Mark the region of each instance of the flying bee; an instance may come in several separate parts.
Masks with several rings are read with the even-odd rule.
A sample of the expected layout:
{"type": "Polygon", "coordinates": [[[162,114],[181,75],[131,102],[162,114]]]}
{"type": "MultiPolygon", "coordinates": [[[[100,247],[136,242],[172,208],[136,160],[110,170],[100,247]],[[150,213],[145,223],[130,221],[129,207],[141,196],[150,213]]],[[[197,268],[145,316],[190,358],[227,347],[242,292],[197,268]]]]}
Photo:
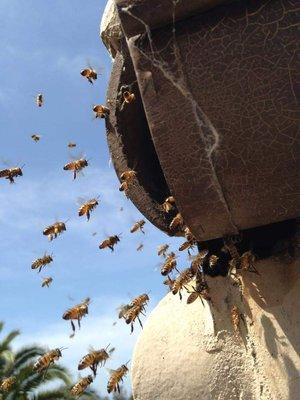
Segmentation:
{"type": "Polygon", "coordinates": [[[93,84],[93,81],[97,80],[97,72],[92,68],[86,68],[82,70],[81,70],[80,74],[84,77],[92,84],[93,84]]]}
{"type": "Polygon", "coordinates": [[[0,171],[0,178],[4,178],[8,180],[9,180],[10,183],[14,183],[15,182],[14,179],[19,176],[23,176],[22,167],[11,167],[13,168],[8,168],[1,170],[0,171]]]}
{"type": "Polygon", "coordinates": [[[59,235],[65,231],[66,231],[66,227],[65,222],[55,222],[54,224],[50,225],[43,230],[43,235],[48,236],[49,241],[51,241],[59,235]]]}
{"type": "Polygon", "coordinates": [[[143,243],[141,243],[137,246],[136,250],[138,251],[142,251],[144,247],[143,243]]]}
{"type": "Polygon", "coordinates": [[[172,253],[168,254],[162,266],[161,267],[161,275],[165,276],[169,274],[175,269],[177,265],[176,256],[174,252],[170,252],[172,253]]]}
{"type": "Polygon", "coordinates": [[[209,250],[201,250],[197,255],[192,258],[191,266],[190,268],[193,274],[196,275],[198,271],[202,269],[203,263],[205,259],[209,252],[207,251],[209,250]]]}
{"type": "Polygon", "coordinates": [[[108,117],[108,116],[110,112],[109,108],[103,105],[97,105],[93,106],[93,111],[95,115],[95,118],[103,118],[101,119],[108,117]]]}
{"type": "Polygon", "coordinates": [[[86,215],[87,217],[88,222],[90,218],[90,214],[98,205],[98,198],[94,198],[87,201],[80,206],[78,211],[78,215],[81,216],[86,215]]]}
{"type": "Polygon", "coordinates": [[[44,99],[42,94],[40,92],[36,97],[36,104],[38,107],[42,107],[42,106],[44,103],[44,99]]]}
{"type": "Polygon", "coordinates": [[[31,134],[31,138],[36,142],[38,142],[41,138],[41,136],[37,134],[33,134],[32,136],[31,134]]]}
{"type": "Polygon", "coordinates": [[[240,258],[240,267],[241,269],[246,271],[253,272],[259,275],[259,273],[255,267],[254,265],[255,259],[255,255],[250,251],[246,251],[248,252],[243,253],[241,257],[240,258]]]}
{"type": "Polygon", "coordinates": [[[38,269],[38,272],[41,272],[42,268],[48,264],[51,264],[49,263],[53,262],[53,256],[51,255],[47,255],[47,253],[45,253],[44,256],[41,257],[34,260],[31,266],[32,269],[38,269]]]}
{"type": "Polygon", "coordinates": [[[187,288],[185,287],[193,277],[193,274],[190,268],[186,268],[188,269],[183,270],[175,279],[174,283],[172,287],[172,292],[174,295],[178,293],[179,293],[180,300],[182,300],[182,296],[181,292],[184,287],[187,291],[187,288]]]}
{"type": "Polygon", "coordinates": [[[230,262],[229,263],[229,271],[228,273],[230,274],[233,268],[239,269],[240,267],[240,255],[238,250],[233,240],[229,239],[225,238],[227,239],[224,239],[224,248],[229,254],[231,258],[230,262]]]}
{"type": "Polygon", "coordinates": [[[168,276],[170,275],[168,275],[166,280],[163,281],[163,284],[167,286],[168,286],[169,290],[171,291],[173,287],[175,280],[176,279],[172,279],[168,276]]]}
{"type": "Polygon", "coordinates": [[[133,183],[134,179],[135,179],[137,174],[136,171],[132,170],[125,170],[120,176],[121,184],[119,188],[119,191],[124,191],[127,197],[127,195],[130,187],[133,183]]]}
{"type": "Polygon", "coordinates": [[[207,284],[204,279],[196,279],[196,286],[192,288],[194,289],[192,293],[189,296],[187,300],[187,304],[191,304],[192,303],[198,298],[200,298],[201,301],[204,306],[203,298],[204,299],[207,301],[211,301],[211,298],[209,294],[209,288],[207,284]]]}
{"type": "Polygon", "coordinates": [[[110,248],[112,252],[113,250],[114,252],[114,247],[120,240],[120,235],[121,237],[120,233],[119,235],[110,236],[106,239],[100,243],[99,248],[101,249],[110,248]]]}
{"type": "Polygon", "coordinates": [[[166,257],[168,249],[169,249],[169,245],[167,244],[162,245],[158,246],[157,251],[158,256],[161,256],[166,257]]]}
{"type": "Polygon", "coordinates": [[[124,376],[128,373],[128,369],[127,365],[129,362],[129,361],[125,364],[121,365],[118,369],[114,370],[111,370],[111,375],[109,380],[107,384],[107,389],[108,393],[111,393],[112,391],[116,392],[117,390],[120,394],[120,382],[124,382],[123,381],[124,376]]]}
{"type": "Polygon", "coordinates": [[[55,361],[59,360],[59,358],[63,356],[61,351],[65,348],[57,348],[52,350],[51,350],[40,357],[38,359],[33,366],[33,370],[39,373],[44,372],[46,373],[51,364],[54,364],[55,361]]]}
{"type": "Polygon", "coordinates": [[[64,165],[63,170],[68,170],[73,171],[73,179],[75,180],[77,176],[77,173],[81,171],[86,167],[89,165],[87,160],[83,158],[79,158],[81,159],[74,160],[64,165]]]}
{"type": "Polygon", "coordinates": [[[136,306],[131,306],[128,310],[124,315],[124,317],[126,324],[131,324],[131,333],[133,332],[134,328],[134,323],[137,318],[138,320],[140,325],[143,329],[143,326],[139,316],[140,314],[144,315],[143,313],[144,309],[144,305],[134,305],[136,306]]]}
{"type": "Polygon", "coordinates": [[[175,198],[172,196],[168,196],[170,197],[167,197],[162,205],[162,207],[164,211],[164,212],[168,213],[169,212],[174,208],[176,203],[175,202],[175,198]]]}
{"type": "Polygon", "coordinates": [[[183,227],[184,223],[182,215],[179,213],[177,213],[177,214],[172,220],[169,226],[170,229],[173,230],[181,230],[183,227]]]}
{"type": "Polygon", "coordinates": [[[0,384],[0,391],[7,392],[9,392],[12,388],[13,386],[16,382],[16,377],[14,376],[9,376],[11,377],[3,378],[0,384]]]}
{"type": "Polygon", "coordinates": [[[77,320],[79,329],[80,329],[81,325],[80,322],[83,317],[88,314],[88,307],[90,303],[90,298],[86,298],[84,301],[77,305],[69,309],[63,314],[62,318],[65,320],[70,320],[72,329],[73,335],[75,334],[75,325],[73,321],[73,320],[77,320]]]}
{"type": "Polygon", "coordinates": [[[219,257],[215,255],[211,255],[209,258],[209,266],[212,270],[214,268],[218,261],[219,257]]]}
{"type": "Polygon", "coordinates": [[[70,392],[73,396],[79,396],[84,393],[84,392],[87,388],[93,381],[93,379],[92,375],[87,375],[89,376],[80,379],[72,388],[70,392]]]}
{"type": "Polygon", "coordinates": [[[193,249],[197,242],[196,239],[187,226],[184,230],[184,233],[186,240],[179,248],[179,251],[183,251],[187,249],[188,250],[188,254],[190,254],[190,250],[193,249]]]}
{"type": "Polygon", "coordinates": [[[45,277],[44,279],[43,277],[42,287],[43,287],[47,286],[49,289],[50,284],[53,282],[53,278],[51,277],[45,277]]]}
{"type": "Polygon", "coordinates": [[[140,220],[138,221],[131,227],[130,232],[133,233],[137,232],[139,229],[144,235],[145,233],[143,229],[143,228],[146,222],[145,220],[140,220]]]}
{"type": "Polygon", "coordinates": [[[69,141],[68,146],[69,148],[73,148],[77,146],[76,143],[70,142],[69,141]]]}
{"type": "Polygon", "coordinates": [[[90,368],[92,370],[94,377],[96,377],[98,365],[100,364],[100,367],[104,366],[107,360],[110,356],[111,352],[107,352],[109,345],[104,349],[105,348],[103,348],[99,350],[94,350],[91,348],[88,354],[83,357],[80,361],[78,365],[78,370],[82,370],[86,368],[90,368]]]}

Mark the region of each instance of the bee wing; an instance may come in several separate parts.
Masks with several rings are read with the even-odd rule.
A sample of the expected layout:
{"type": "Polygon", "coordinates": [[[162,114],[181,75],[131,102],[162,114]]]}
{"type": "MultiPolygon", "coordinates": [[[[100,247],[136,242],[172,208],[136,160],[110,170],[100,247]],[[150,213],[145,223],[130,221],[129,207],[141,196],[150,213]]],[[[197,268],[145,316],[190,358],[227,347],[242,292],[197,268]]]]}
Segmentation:
{"type": "Polygon", "coordinates": [[[84,203],[88,201],[88,198],[85,196],[81,197],[77,197],[76,202],[78,205],[82,205],[84,203]]]}

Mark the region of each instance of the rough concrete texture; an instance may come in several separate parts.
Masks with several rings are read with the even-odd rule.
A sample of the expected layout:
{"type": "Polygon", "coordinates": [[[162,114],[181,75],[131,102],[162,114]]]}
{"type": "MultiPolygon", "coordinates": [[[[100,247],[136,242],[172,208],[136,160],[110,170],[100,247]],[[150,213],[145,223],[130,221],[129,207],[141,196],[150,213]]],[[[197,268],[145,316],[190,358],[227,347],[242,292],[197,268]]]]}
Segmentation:
{"type": "Polygon", "coordinates": [[[300,315],[299,311],[300,299],[298,294],[300,287],[300,262],[285,264],[273,260],[256,263],[261,276],[249,273],[242,278],[243,286],[227,278],[214,278],[209,280],[213,305],[206,303],[204,307],[199,299],[188,306],[186,301],[188,293],[184,293],[182,302],[177,296],[169,294],[160,302],[150,316],[137,342],[132,363],[132,381],[135,400],[201,400],[294,400],[299,399],[300,385],[299,337],[300,315]],[[241,321],[239,333],[235,333],[231,322],[230,311],[233,305],[237,306],[244,317],[245,323],[241,321]]]}
{"type": "Polygon", "coordinates": [[[114,58],[119,45],[119,43],[123,35],[119,19],[114,0],[108,0],[102,18],[100,26],[100,32],[101,38],[103,42],[107,48],[112,57],[114,58]]]}

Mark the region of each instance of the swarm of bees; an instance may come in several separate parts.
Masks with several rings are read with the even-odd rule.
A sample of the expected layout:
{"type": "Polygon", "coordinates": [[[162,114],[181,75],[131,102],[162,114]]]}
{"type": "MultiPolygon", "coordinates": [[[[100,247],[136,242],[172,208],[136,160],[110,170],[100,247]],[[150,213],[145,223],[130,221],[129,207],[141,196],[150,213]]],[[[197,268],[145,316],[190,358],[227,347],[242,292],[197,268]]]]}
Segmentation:
{"type": "MultiPolygon", "coordinates": [[[[203,249],[192,259],[190,267],[180,271],[177,267],[177,256],[173,251],[169,252],[169,244],[163,244],[158,247],[157,254],[164,258],[160,268],[161,275],[165,277],[164,283],[173,295],[179,295],[179,300],[183,298],[182,293],[185,289],[188,294],[187,304],[194,303],[198,298],[204,306],[204,300],[213,305],[209,287],[206,281],[204,267],[214,270],[219,262],[220,254],[209,254],[209,250],[203,249]]],[[[188,254],[198,245],[197,239],[185,223],[182,215],[178,210],[174,196],[169,195],[159,207],[165,215],[172,233],[181,234],[186,240],[179,246],[179,251],[187,250],[188,254]]],[[[114,348],[108,350],[109,346],[96,350],[90,348],[88,353],[79,361],[78,366],[79,371],[89,368],[93,374],[81,378],[70,390],[72,395],[79,396],[86,390],[96,377],[98,368],[103,367],[110,358],[114,348]]],[[[241,270],[259,274],[254,265],[256,256],[250,251],[246,251],[241,256],[232,239],[224,238],[224,249],[230,256],[228,276],[232,274],[232,270],[241,270]]],[[[117,316],[130,326],[131,334],[134,330],[134,325],[137,320],[143,329],[141,316],[145,316],[146,307],[150,299],[146,292],[134,298],[129,304],[121,305],[117,316]]],[[[62,315],[62,319],[70,322],[72,331],[70,337],[75,335],[76,330],[74,320],[81,329],[81,321],[89,312],[90,298],[88,297],[80,303],[70,308],[62,315]]],[[[45,375],[50,367],[62,357],[62,348],[57,348],[47,352],[37,359],[32,369],[37,373],[45,375]]],[[[127,363],[112,371],[107,386],[108,393],[120,391],[120,384],[128,372],[127,363]]],[[[127,196],[138,175],[135,169],[126,169],[120,176],[119,190],[127,196]]],[[[43,229],[43,234],[51,241],[66,231],[66,222],[57,221],[43,229]]],[[[90,164],[85,158],[78,158],[64,165],[63,170],[72,171],[74,180],[81,171],[90,164]]],[[[92,213],[99,204],[98,198],[93,198],[82,203],[78,210],[78,216],[85,216],[89,222],[92,213]]],[[[0,170],[0,178],[6,178],[10,183],[14,183],[16,178],[23,175],[22,167],[14,167],[0,170]]],[[[53,256],[46,253],[32,262],[31,267],[39,272],[53,261],[53,256]]],[[[121,234],[109,236],[98,245],[100,249],[108,248],[113,252],[115,246],[120,240],[121,234]]],[[[121,110],[136,99],[136,95],[132,92],[130,87],[126,87],[126,90],[121,90],[122,101],[121,110]]],[[[234,305],[231,309],[231,320],[235,333],[239,331],[241,316],[238,307],[234,305]]],[[[98,77],[95,69],[88,67],[79,72],[92,86],[98,77]]],[[[109,118],[110,111],[108,107],[99,104],[92,107],[96,118],[109,118]]],[[[1,380],[0,389],[4,392],[10,391],[16,381],[14,375],[1,380]]],[[[145,220],[140,219],[130,229],[131,234],[140,231],[144,234],[145,220]]],[[[45,102],[43,96],[40,92],[36,97],[36,105],[41,108],[45,102]]],[[[53,277],[45,277],[42,281],[42,287],[49,287],[53,281],[53,277]]],[[[34,142],[38,142],[41,138],[37,133],[30,136],[34,142]]],[[[141,242],[135,250],[140,251],[145,247],[141,242]]],[[[72,148],[76,147],[76,143],[69,142],[67,147],[72,148]]]]}

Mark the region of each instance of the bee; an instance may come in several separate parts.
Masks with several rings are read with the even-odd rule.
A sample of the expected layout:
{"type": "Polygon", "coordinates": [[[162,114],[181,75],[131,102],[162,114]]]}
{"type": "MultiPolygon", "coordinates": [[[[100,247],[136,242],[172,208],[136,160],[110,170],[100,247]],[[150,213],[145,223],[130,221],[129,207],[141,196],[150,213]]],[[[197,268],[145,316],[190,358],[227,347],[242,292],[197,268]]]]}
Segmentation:
{"type": "Polygon", "coordinates": [[[96,105],[93,107],[93,111],[95,115],[95,118],[103,118],[101,119],[108,117],[108,116],[110,112],[109,108],[103,105],[96,105]]]}
{"type": "Polygon", "coordinates": [[[93,81],[97,80],[97,72],[92,68],[86,68],[82,70],[81,70],[80,74],[84,77],[92,84],[93,84],[93,81]]]}
{"type": "Polygon", "coordinates": [[[42,268],[48,264],[51,264],[49,263],[53,262],[53,256],[51,255],[47,255],[47,253],[45,253],[44,256],[41,257],[34,260],[31,266],[32,269],[38,269],[38,272],[41,272],[42,268]]]}
{"type": "Polygon", "coordinates": [[[48,236],[48,239],[51,241],[59,235],[64,231],[66,231],[66,226],[64,222],[55,222],[54,224],[50,225],[43,230],[43,235],[48,236]]]}
{"type": "Polygon", "coordinates": [[[240,321],[241,319],[240,313],[237,306],[235,304],[231,309],[231,319],[234,330],[237,335],[239,332],[240,321]]]}
{"type": "Polygon", "coordinates": [[[105,348],[98,350],[94,350],[91,348],[88,354],[83,357],[80,361],[78,365],[78,370],[82,370],[89,367],[92,371],[95,378],[96,377],[97,369],[100,363],[100,367],[105,365],[105,364],[107,360],[110,356],[107,350],[109,346],[109,345],[104,349],[105,348]]]}
{"type": "Polygon", "coordinates": [[[161,256],[166,257],[168,249],[169,249],[169,245],[167,244],[162,245],[158,246],[157,251],[158,256],[161,256]]]}
{"type": "Polygon", "coordinates": [[[126,195],[127,196],[129,189],[137,175],[136,171],[132,170],[125,170],[120,176],[121,184],[119,188],[119,191],[124,191],[126,195]]]}
{"type": "Polygon", "coordinates": [[[135,101],[135,94],[129,91],[124,91],[123,94],[123,101],[120,109],[121,111],[123,110],[125,105],[128,104],[133,103],[131,102],[135,101]]]}
{"type": "Polygon", "coordinates": [[[131,324],[131,333],[133,332],[134,328],[134,323],[137,318],[138,320],[140,325],[143,329],[143,326],[139,316],[140,314],[144,315],[143,312],[145,308],[144,309],[144,304],[139,304],[132,306],[131,304],[130,307],[124,314],[124,317],[126,324],[131,324]]]}
{"type": "Polygon", "coordinates": [[[179,251],[183,251],[187,249],[189,254],[190,254],[190,250],[193,249],[197,242],[196,243],[196,239],[187,226],[184,230],[184,233],[186,240],[179,248],[179,251]]]}
{"type": "Polygon", "coordinates": [[[230,269],[229,267],[229,272],[231,272],[232,268],[240,268],[240,255],[238,250],[233,241],[234,240],[228,239],[224,239],[224,248],[230,255],[231,259],[229,263],[230,269]]]}
{"type": "Polygon", "coordinates": [[[50,284],[53,282],[53,278],[51,277],[45,277],[44,279],[43,277],[42,287],[43,287],[47,286],[49,289],[50,284]]]}
{"type": "Polygon", "coordinates": [[[209,258],[209,266],[210,268],[214,268],[218,261],[219,257],[215,255],[211,255],[209,258]]]}
{"type": "Polygon", "coordinates": [[[36,104],[38,107],[42,107],[42,106],[44,103],[44,99],[42,94],[40,92],[36,97],[36,104]]]}
{"type": "Polygon", "coordinates": [[[88,162],[86,159],[82,158],[75,160],[68,163],[63,167],[63,170],[68,170],[73,171],[73,179],[75,180],[77,176],[77,173],[81,171],[86,167],[88,166],[88,162]]]}
{"type": "Polygon", "coordinates": [[[84,203],[79,207],[78,214],[80,216],[86,215],[87,217],[88,222],[90,218],[90,214],[98,205],[99,204],[97,198],[93,198],[84,203]]]}
{"type": "Polygon", "coordinates": [[[129,361],[125,364],[121,365],[118,369],[114,370],[111,371],[111,375],[109,380],[107,384],[107,389],[108,393],[111,393],[112,391],[116,392],[117,390],[120,394],[120,385],[119,387],[120,382],[124,382],[123,381],[124,376],[128,373],[128,369],[127,365],[129,361]]]}
{"type": "Polygon", "coordinates": [[[162,205],[163,210],[167,213],[171,211],[175,206],[175,198],[172,196],[168,196],[170,197],[167,197],[162,205]]]}
{"type": "Polygon", "coordinates": [[[76,143],[70,142],[69,141],[68,146],[69,148],[73,148],[77,146],[76,143]]]}
{"type": "Polygon", "coordinates": [[[40,373],[44,371],[46,372],[50,366],[52,364],[56,361],[61,357],[62,357],[62,350],[65,348],[58,348],[51,350],[43,355],[39,358],[38,359],[33,366],[33,370],[39,373],[40,373]]]}
{"type": "Polygon", "coordinates": [[[193,274],[190,268],[186,268],[188,269],[183,270],[175,279],[174,283],[172,287],[172,292],[174,295],[178,293],[179,293],[180,300],[182,300],[182,296],[181,291],[183,288],[188,289],[184,286],[193,278],[193,274]]]}
{"type": "Polygon", "coordinates": [[[9,376],[11,377],[3,378],[0,385],[0,390],[4,392],[6,392],[10,391],[13,386],[16,382],[16,377],[14,376],[9,376]]]}
{"type": "Polygon", "coordinates": [[[166,280],[163,281],[163,284],[167,286],[168,286],[169,290],[171,291],[174,284],[175,280],[170,278],[170,276],[168,275],[166,280]]]}
{"type": "Polygon", "coordinates": [[[87,375],[89,376],[80,379],[72,388],[70,392],[73,396],[80,396],[87,388],[93,381],[93,379],[92,375],[87,375]]]}
{"type": "Polygon", "coordinates": [[[143,243],[141,243],[137,246],[136,250],[138,251],[142,251],[144,247],[143,243]]]}
{"type": "Polygon", "coordinates": [[[112,252],[113,250],[114,252],[114,247],[120,240],[120,235],[121,237],[120,233],[119,235],[110,236],[106,239],[100,243],[99,248],[101,249],[110,248],[112,252]]]}
{"type": "Polygon", "coordinates": [[[253,272],[259,275],[259,273],[255,267],[254,265],[255,259],[255,255],[250,251],[246,251],[248,252],[243,253],[241,257],[240,258],[240,267],[241,269],[246,271],[253,272]]]}
{"type": "Polygon", "coordinates": [[[140,220],[138,221],[131,227],[130,232],[133,233],[137,232],[139,229],[144,235],[145,233],[143,229],[143,225],[144,226],[146,222],[144,220],[140,220]]]}
{"type": "Polygon", "coordinates": [[[201,301],[204,306],[203,298],[204,299],[207,301],[211,301],[211,298],[209,294],[209,288],[207,284],[204,279],[196,279],[196,286],[192,288],[195,290],[190,294],[187,300],[187,304],[191,304],[192,303],[198,298],[200,298],[201,301]]]}
{"type": "Polygon", "coordinates": [[[177,213],[177,214],[172,220],[169,226],[170,229],[173,230],[181,230],[183,227],[184,223],[182,215],[179,213],[177,213]]]}
{"type": "Polygon", "coordinates": [[[10,183],[14,183],[15,182],[14,179],[19,176],[23,176],[22,168],[20,167],[11,167],[13,168],[9,168],[1,170],[0,171],[0,178],[4,178],[8,180],[9,180],[10,183]]]}
{"type": "Polygon", "coordinates": [[[203,262],[208,254],[209,253],[208,250],[202,250],[195,256],[192,259],[191,267],[190,268],[193,274],[196,275],[198,271],[202,269],[203,262]]]}
{"type": "Polygon", "coordinates": [[[161,267],[161,275],[165,276],[169,274],[175,269],[177,265],[176,256],[174,252],[170,252],[172,253],[168,254],[165,260],[165,261],[161,267]]]}
{"type": "Polygon", "coordinates": [[[36,142],[38,142],[41,138],[41,136],[37,134],[33,134],[32,136],[31,134],[31,138],[36,142]]]}
{"type": "Polygon", "coordinates": [[[63,314],[62,318],[65,320],[70,320],[71,322],[72,332],[73,332],[71,336],[75,334],[75,325],[73,321],[73,320],[77,320],[79,329],[80,329],[81,325],[80,322],[83,317],[88,314],[88,307],[90,303],[90,298],[86,298],[84,301],[77,305],[69,309],[63,314]]]}

